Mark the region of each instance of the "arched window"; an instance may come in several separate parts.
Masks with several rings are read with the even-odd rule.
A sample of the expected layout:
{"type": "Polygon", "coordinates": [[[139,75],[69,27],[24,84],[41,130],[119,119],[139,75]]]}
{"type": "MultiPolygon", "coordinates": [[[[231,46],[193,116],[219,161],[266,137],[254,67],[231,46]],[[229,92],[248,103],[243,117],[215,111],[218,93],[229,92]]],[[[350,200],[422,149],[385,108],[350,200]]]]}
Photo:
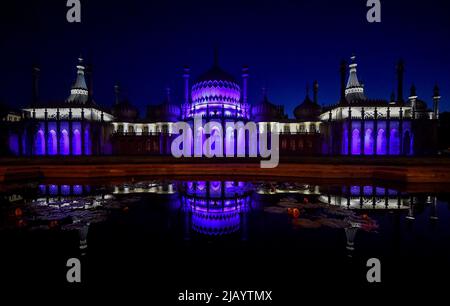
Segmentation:
{"type": "Polygon", "coordinates": [[[372,133],[372,129],[368,128],[369,129],[366,129],[364,140],[364,154],[367,155],[373,155],[373,149],[374,141],[372,133]]]}
{"type": "MultiPolygon", "coordinates": [[[[348,153],[348,132],[347,128],[344,128],[342,135],[342,148],[341,150],[342,154],[347,155],[348,153]]],[[[331,137],[331,136],[332,135],[328,136],[331,137]]]]}
{"type": "Polygon", "coordinates": [[[85,144],[84,153],[87,155],[91,155],[91,140],[89,128],[89,126],[88,124],[85,128],[84,133],[84,146],[85,144]]]}
{"type": "Polygon", "coordinates": [[[48,155],[56,155],[57,153],[57,147],[58,145],[56,133],[54,130],[50,130],[48,133],[47,145],[48,151],[48,155]]]}
{"type": "Polygon", "coordinates": [[[60,140],[60,154],[63,155],[68,155],[70,147],[69,149],[70,144],[69,141],[69,137],[68,133],[66,129],[64,129],[61,131],[60,140]]]}
{"type": "Polygon", "coordinates": [[[377,155],[385,155],[387,150],[386,134],[383,128],[378,130],[377,139],[377,150],[376,148],[377,155]]]}
{"type": "Polygon", "coordinates": [[[73,131],[72,144],[73,155],[81,155],[81,137],[80,132],[77,128],[73,131]]]}
{"type": "Polygon", "coordinates": [[[360,133],[359,129],[354,129],[352,132],[352,139],[351,154],[353,155],[357,155],[361,154],[361,144],[360,133]]]}
{"type": "Polygon", "coordinates": [[[400,154],[400,144],[399,133],[397,129],[391,129],[390,134],[390,152],[388,152],[392,155],[396,155],[400,154]]]}
{"type": "Polygon", "coordinates": [[[45,140],[44,133],[42,129],[41,129],[37,131],[35,139],[35,155],[44,155],[45,153],[45,140]]]}

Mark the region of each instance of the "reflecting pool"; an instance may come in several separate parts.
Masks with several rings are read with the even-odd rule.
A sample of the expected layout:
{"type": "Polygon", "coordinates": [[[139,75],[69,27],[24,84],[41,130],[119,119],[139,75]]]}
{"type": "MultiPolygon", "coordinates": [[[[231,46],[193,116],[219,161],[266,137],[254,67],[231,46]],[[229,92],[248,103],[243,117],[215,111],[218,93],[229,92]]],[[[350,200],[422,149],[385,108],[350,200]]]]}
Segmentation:
{"type": "Polygon", "coordinates": [[[446,187],[427,186],[391,186],[378,182],[291,182],[194,178],[190,179],[146,179],[102,182],[90,181],[67,182],[49,181],[1,186],[0,235],[2,246],[2,277],[9,284],[71,287],[66,281],[67,258],[79,258],[82,264],[82,286],[95,287],[99,285],[144,287],[151,282],[155,294],[174,296],[176,291],[188,288],[208,288],[212,290],[249,289],[273,290],[280,299],[294,298],[298,289],[339,288],[357,284],[365,290],[372,290],[366,279],[368,258],[379,258],[382,264],[382,283],[376,288],[437,287],[444,285],[437,279],[449,276],[450,206],[446,187]]]}

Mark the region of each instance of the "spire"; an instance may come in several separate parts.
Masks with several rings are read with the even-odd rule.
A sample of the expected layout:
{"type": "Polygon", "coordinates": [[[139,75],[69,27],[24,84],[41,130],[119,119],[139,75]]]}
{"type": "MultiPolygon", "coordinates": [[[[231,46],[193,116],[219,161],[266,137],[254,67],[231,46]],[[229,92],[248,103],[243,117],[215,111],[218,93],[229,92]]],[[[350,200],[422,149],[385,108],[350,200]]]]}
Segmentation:
{"type": "Polygon", "coordinates": [[[216,44],[214,47],[214,64],[213,62],[214,67],[218,67],[219,66],[218,61],[218,47],[216,44]]]}
{"type": "Polygon", "coordinates": [[[171,92],[171,90],[169,86],[167,86],[165,90],[166,96],[165,100],[163,101],[168,104],[169,104],[171,100],[170,96],[171,92]]]}
{"type": "Polygon", "coordinates": [[[116,81],[116,84],[114,86],[115,99],[115,103],[117,106],[120,102],[120,86],[116,81]]]}
{"type": "Polygon", "coordinates": [[[390,100],[391,104],[393,101],[395,104],[395,93],[396,92],[392,91],[390,96],[390,100]]]}
{"type": "Polygon", "coordinates": [[[351,63],[349,66],[349,77],[347,83],[347,85],[345,91],[345,96],[348,101],[356,100],[365,99],[363,86],[359,81],[357,75],[357,69],[356,56],[352,55],[351,59],[351,63]]]}
{"type": "Polygon", "coordinates": [[[88,84],[87,89],[88,87],[88,101],[89,103],[93,103],[93,67],[92,63],[90,63],[86,65],[86,73],[88,84]]]}
{"type": "Polygon", "coordinates": [[[318,89],[319,87],[318,82],[316,79],[313,83],[313,102],[317,104],[318,104],[318,89]]]}
{"type": "Polygon", "coordinates": [[[440,90],[437,83],[436,83],[433,88],[433,98],[440,98],[440,90]]]}
{"type": "Polygon", "coordinates": [[[398,104],[402,104],[404,103],[403,92],[403,88],[404,68],[404,64],[403,60],[400,59],[397,64],[396,66],[397,80],[398,83],[397,88],[397,102],[398,104]]]}
{"type": "Polygon", "coordinates": [[[267,90],[266,86],[263,86],[261,90],[262,90],[262,92],[263,100],[266,101],[267,99],[267,90]]]}
{"type": "Polygon", "coordinates": [[[439,88],[437,84],[436,83],[433,89],[433,111],[434,119],[439,119],[439,109],[440,97],[441,99],[439,88]]]}
{"type": "Polygon", "coordinates": [[[73,84],[71,89],[69,99],[68,97],[67,102],[72,103],[85,104],[88,100],[88,90],[85,79],[84,73],[85,67],[83,64],[83,60],[80,55],[78,59],[79,62],[77,66],[76,65],[77,71],[77,77],[75,83],[73,84]]]}
{"type": "Polygon", "coordinates": [[[415,85],[413,83],[410,89],[410,98],[417,98],[417,94],[415,85]]]}

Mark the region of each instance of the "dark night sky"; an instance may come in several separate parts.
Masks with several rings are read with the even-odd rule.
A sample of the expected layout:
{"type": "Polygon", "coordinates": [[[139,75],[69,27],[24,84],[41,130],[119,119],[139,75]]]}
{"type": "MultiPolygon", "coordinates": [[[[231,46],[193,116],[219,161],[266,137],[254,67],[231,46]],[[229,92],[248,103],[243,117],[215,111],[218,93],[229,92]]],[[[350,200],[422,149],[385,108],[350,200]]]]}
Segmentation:
{"type": "Polygon", "coordinates": [[[82,24],[69,24],[66,20],[66,0],[38,1],[19,1],[11,8],[2,3],[1,47],[2,65],[0,99],[13,106],[25,106],[31,99],[31,68],[33,61],[41,65],[41,100],[64,100],[75,77],[76,58],[82,54],[94,63],[94,99],[102,106],[113,104],[113,86],[116,81],[120,83],[126,96],[143,110],[147,104],[161,102],[166,85],[172,88],[174,100],[181,103],[182,85],[181,73],[183,65],[189,65],[194,78],[212,65],[214,45],[219,45],[219,64],[239,79],[242,65],[250,65],[250,100],[253,104],[261,99],[261,87],[267,85],[270,99],[275,103],[284,104],[291,118],[293,108],[304,99],[306,83],[318,79],[320,87],[319,100],[323,105],[337,102],[339,91],[338,65],[342,58],[348,59],[353,52],[357,55],[359,77],[365,83],[366,93],[371,98],[388,98],[396,85],[394,65],[398,58],[403,58],[406,66],[405,95],[409,94],[409,87],[414,82],[418,90],[418,95],[431,105],[432,88],[436,81],[441,86],[442,109],[450,110],[450,10],[446,1],[431,0],[423,1],[382,1],[382,24],[369,24],[366,20],[366,0],[317,0],[199,1],[195,0],[175,1],[147,1],[127,0],[104,1],[82,0],[82,24]]]}

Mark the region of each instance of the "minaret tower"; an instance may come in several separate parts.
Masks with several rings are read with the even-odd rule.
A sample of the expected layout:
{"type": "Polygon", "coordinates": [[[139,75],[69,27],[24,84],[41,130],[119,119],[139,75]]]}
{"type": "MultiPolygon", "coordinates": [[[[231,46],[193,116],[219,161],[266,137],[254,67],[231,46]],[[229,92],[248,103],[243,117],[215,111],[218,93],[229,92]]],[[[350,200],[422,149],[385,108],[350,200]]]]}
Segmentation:
{"type": "Polygon", "coordinates": [[[353,55],[351,58],[351,63],[349,66],[349,76],[347,84],[345,91],[345,96],[347,100],[351,103],[352,100],[364,100],[365,98],[363,85],[359,82],[357,75],[357,68],[356,57],[353,55]]]}
{"type": "Polygon", "coordinates": [[[190,95],[189,84],[190,72],[190,68],[186,65],[183,70],[184,88],[184,100],[181,110],[182,108],[182,119],[184,119],[189,116],[190,102],[190,95]]]}
{"type": "Polygon", "coordinates": [[[398,81],[397,88],[397,104],[402,105],[404,104],[403,92],[403,88],[404,70],[404,64],[403,60],[399,60],[396,66],[397,78],[397,83],[398,81]]]}
{"type": "Polygon", "coordinates": [[[433,89],[433,111],[434,119],[439,119],[439,104],[441,96],[440,95],[440,91],[438,85],[436,84],[433,89]]]}
{"type": "Polygon", "coordinates": [[[115,105],[118,105],[120,102],[120,86],[116,81],[116,84],[114,86],[115,102],[115,105]]]}
{"type": "Polygon", "coordinates": [[[319,87],[318,82],[316,79],[313,83],[313,102],[316,104],[318,104],[318,91],[319,87]]]}
{"type": "Polygon", "coordinates": [[[410,95],[408,98],[409,101],[411,106],[412,114],[412,118],[415,119],[416,112],[417,110],[416,106],[417,98],[418,98],[415,85],[413,84],[411,87],[410,91],[410,95]]]}
{"type": "Polygon", "coordinates": [[[243,66],[242,71],[242,81],[243,85],[242,94],[242,99],[241,108],[243,108],[243,112],[242,112],[245,117],[248,118],[248,84],[249,70],[248,66],[243,66]]]}

